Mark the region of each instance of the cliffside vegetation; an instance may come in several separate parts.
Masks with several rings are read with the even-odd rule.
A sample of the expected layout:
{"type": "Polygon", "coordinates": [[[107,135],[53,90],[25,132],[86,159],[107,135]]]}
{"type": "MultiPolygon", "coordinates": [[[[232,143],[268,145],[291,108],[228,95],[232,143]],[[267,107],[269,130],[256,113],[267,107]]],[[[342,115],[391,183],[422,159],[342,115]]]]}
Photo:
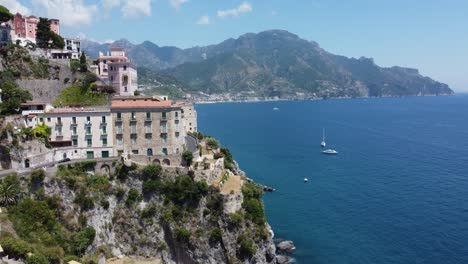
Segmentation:
{"type": "Polygon", "coordinates": [[[226,213],[224,209],[224,197],[215,186],[209,186],[205,180],[196,180],[189,170],[180,174],[164,170],[157,163],[139,168],[135,165],[128,167],[121,163],[114,163],[115,171],[109,176],[88,174],[96,168],[96,161],[59,166],[56,175],[47,176],[42,170],[34,171],[31,175],[24,177],[9,174],[0,184],[0,205],[7,208],[0,215],[0,224],[11,228],[3,228],[0,238],[0,243],[7,254],[11,257],[22,259],[29,263],[61,263],[72,259],[88,263],[96,263],[99,256],[134,255],[159,258],[168,263],[243,263],[245,259],[250,262],[269,263],[274,260],[274,252],[267,250],[272,242],[265,219],[261,200],[262,190],[253,184],[247,183],[242,190],[244,201],[240,210],[234,213],[226,213]]]}

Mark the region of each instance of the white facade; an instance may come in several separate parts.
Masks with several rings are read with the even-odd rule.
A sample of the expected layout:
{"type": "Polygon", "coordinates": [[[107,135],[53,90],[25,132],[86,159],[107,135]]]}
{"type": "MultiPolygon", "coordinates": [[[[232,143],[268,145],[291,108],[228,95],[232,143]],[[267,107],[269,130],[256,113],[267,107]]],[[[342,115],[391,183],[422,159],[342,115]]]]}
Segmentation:
{"type": "Polygon", "coordinates": [[[86,159],[101,158],[105,158],[114,156],[113,149],[113,129],[110,112],[109,108],[98,109],[86,108],[82,109],[66,108],[48,110],[44,115],[44,123],[51,128],[52,132],[50,139],[51,144],[57,148],[56,158],[86,159]]]}
{"type": "Polygon", "coordinates": [[[64,50],[56,49],[52,49],[48,50],[48,57],[54,59],[79,59],[81,55],[81,43],[79,39],[69,38],[64,38],[65,45],[63,49],[64,50]]]}
{"type": "Polygon", "coordinates": [[[186,133],[193,132],[197,132],[197,113],[193,105],[191,104],[187,104],[183,106],[182,107],[182,112],[181,117],[183,120],[184,128],[186,133]]]}

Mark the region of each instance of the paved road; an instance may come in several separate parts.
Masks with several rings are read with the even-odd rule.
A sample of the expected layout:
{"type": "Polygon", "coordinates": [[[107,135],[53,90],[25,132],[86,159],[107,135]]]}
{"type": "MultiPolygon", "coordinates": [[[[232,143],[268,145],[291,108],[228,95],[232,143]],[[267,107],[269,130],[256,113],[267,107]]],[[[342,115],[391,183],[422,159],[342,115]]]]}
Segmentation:
{"type": "Polygon", "coordinates": [[[31,173],[31,171],[36,170],[34,169],[46,168],[47,171],[52,170],[56,170],[56,165],[61,165],[72,164],[87,161],[91,161],[102,162],[118,160],[120,158],[116,157],[112,157],[114,158],[107,158],[85,159],[78,159],[72,160],[68,162],[59,163],[57,162],[51,162],[38,165],[32,167],[27,169],[17,170],[12,169],[0,171],[0,179],[8,175],[13,173],[17,173],[19,175],[23,175],[31,173]]]}

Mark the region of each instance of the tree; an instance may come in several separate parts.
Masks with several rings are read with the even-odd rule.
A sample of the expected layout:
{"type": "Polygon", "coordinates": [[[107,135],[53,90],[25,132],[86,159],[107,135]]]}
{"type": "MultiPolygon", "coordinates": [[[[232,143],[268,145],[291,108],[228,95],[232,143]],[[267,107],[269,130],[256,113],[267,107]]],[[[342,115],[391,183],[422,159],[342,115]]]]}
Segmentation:
{"type": "Polygon", "coordinates": [[[0,184],[0,205],[5,206],[13,205],[17,202],[20,191],[19,182],[17,179],[16,175],[8,175],[0,184]]]}
{"type": "Polygon", "coordinates": [[[207,146],[211,148],[212,149],[218,149],[220,145],[219,146],[219,142],[216,139],[212,138],[208,138],[206,142],[207,146]]]}
{"type": "Polygon", "coordinates": [[[187,166],[190,166],[192,164],[193,160],[193,153],[191,151],[187,150],[183,152],[182,155],[183,160],[186,162],[187,166]]]}
{"type": "Polygon", "coordinates": [[[86,56],[84,52],[82,52],[80,58],[80,71],[83,72],[87,72],[87,63],[86,56]]]}
{"type": "Polygon", "coordinates": [[[36,35],[36,39],[37,45],[41,48],[45,48],[62,49],[65,45],[65,43],[62,37],[50,30],[50,20],[46,18],[40,18],[40,20],[38,24],[37,23],[36,35]]]}
{"type": "Polygon", "coordinates": [[[158,164],[148,164],[143,170],[143,172],[145,179],[150,179],[154,180],[158,178],[160,176],[162,169],[162,167],[158,164]]]}
{"type": "Polygon", "coordinates": [[[22,102],[23,103],[28,100],[32,100],[32,96],[29,91],[23,90],[16,86],[14,82],[9,80],[2,83],[0,87],[2,91],[2,102],[0,105],[0,109],[2,114],[14,114],[18,112],[20,107],[22,102]]]}
{"type": "Polygon", "coordinates": [[[13,19],[14,15],[10,13],[10,12],[7,8],[2,5],[0,5],[0,22],[6,22],[12,19],[13,19]]]}

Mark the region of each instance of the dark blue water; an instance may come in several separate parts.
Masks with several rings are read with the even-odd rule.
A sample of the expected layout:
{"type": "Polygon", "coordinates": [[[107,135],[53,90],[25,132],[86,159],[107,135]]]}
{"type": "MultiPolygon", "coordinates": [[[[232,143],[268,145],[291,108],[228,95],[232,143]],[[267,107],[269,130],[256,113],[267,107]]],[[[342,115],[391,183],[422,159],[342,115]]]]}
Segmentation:
{"type": "Polygon", "coordinates": [[[276,238],[292,239],[298,248],[294,255],[298,263],[468,263],[468,96],[450,97],[401,98],[255,103],[235,103],[204,105],[197,105],[200,130],[217,138],[232,150],[235,158],[250,177],[261,183],[277,188],[277,192],[264,195],[267,217],[275,232],[276,238]],[[325,156],[320,153],[322,126],[326,129],[327,143],[339,152],[339,156],[325,156]],[[309,183],[303,183],[303,177],[309,177],[309,183]],[[279,107],[280,111],[272,111],[273,107],[279,107]]]}

